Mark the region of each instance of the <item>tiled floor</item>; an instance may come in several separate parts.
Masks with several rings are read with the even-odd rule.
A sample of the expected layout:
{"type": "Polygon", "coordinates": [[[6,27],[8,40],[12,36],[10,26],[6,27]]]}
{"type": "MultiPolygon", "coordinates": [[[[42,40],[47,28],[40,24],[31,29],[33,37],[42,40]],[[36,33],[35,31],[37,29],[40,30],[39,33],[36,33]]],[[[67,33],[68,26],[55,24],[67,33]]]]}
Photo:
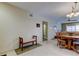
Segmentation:
{"type": "MultiPolygon", "coordinates": [[[[45,42],[44,43],[43,41],[42,46],[39,47],[32,50],[19,55],[20,56],[78,56],[79,54],[78,54],[73,51],[66,49],[62,49],[56,46],[56,40],[50,40],[45,42]]],[[[8,56],[17,56],[14,50],[10,51],[4,53],[7,53],[8,56]]]]}

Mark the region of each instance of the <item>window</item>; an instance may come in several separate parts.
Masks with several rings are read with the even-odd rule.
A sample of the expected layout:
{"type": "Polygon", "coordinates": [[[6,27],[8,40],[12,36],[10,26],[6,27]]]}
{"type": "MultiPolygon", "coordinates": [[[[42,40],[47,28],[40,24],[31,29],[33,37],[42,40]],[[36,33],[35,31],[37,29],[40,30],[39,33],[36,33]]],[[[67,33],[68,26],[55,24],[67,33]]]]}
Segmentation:
{"type": "Polygon", "coordinates": [[[72,32],[76,31],[75,28],[75,26],[66,26],[66,31],[72,32]]]}
{"type": "Polygon", "coordinates": [[[76,25],[76,31],[79,31],[79,25],[76,25]]]}
{"type": "Polygon", "coordinates": [[[79,31],[79,22],[73,22],[69,23],[63,23],[62,26],[62,31],[66,31],[70,32],[79,31]]]}

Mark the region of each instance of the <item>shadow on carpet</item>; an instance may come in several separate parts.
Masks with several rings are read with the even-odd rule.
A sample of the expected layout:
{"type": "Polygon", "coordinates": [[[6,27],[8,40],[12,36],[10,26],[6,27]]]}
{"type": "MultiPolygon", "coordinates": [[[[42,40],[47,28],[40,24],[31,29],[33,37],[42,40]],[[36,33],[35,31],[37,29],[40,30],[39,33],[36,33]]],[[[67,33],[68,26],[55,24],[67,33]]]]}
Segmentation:
{"type": "Polygon", "coordinates": [[[15,51],[17,55],[21,54],[25,52],[27,52],[38,47],[43,46],[40,44],[36,44],[38,45],[31,45],[23,47],[23,51],[21,51],[21,48],[15,49],[15,51]]]}

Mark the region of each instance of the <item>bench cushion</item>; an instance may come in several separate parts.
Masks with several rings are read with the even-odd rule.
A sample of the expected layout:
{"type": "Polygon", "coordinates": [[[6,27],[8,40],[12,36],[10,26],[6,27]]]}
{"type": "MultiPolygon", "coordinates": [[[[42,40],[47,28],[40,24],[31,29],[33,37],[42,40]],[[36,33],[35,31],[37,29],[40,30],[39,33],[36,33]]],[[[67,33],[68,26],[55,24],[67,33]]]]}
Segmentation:
{"type": "Polygon", "coordinates": [[[37,40],[35,39],[28,39],[24,40],[24,42],[27,42],[37,40]]]}

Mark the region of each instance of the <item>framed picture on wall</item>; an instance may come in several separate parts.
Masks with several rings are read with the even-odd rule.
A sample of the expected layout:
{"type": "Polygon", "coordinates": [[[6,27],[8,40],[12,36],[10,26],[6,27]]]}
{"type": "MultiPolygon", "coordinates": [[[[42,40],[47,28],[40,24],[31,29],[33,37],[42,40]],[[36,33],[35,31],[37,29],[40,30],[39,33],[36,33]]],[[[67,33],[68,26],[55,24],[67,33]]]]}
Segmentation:
{"type": "Polygon", "coordinates": [[[36,25],[37,28],[40,28],[40,24],[38,22],[36,25]]]}

